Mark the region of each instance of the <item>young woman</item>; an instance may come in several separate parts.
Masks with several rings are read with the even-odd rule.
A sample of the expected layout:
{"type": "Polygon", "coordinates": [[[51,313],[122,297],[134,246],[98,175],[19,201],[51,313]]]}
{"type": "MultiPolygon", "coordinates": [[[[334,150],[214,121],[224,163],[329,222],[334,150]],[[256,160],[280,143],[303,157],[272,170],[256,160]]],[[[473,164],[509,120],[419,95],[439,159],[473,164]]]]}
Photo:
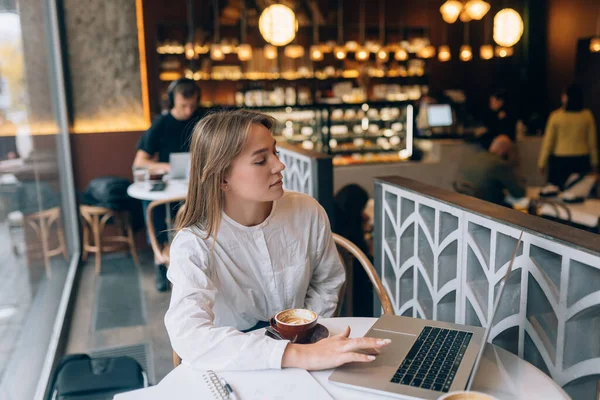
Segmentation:
{"type": "Polygon", "coordinates": [[[350,330],[313,344],[301,345],[272,339],[262,334],[244,332],[263,325],[278,311],[291,308],[309,308],[322,317],[331,317],[338,304],[338,293],[344,282],[345,276],[332,236],[327,216],[322,207],[311,197],[296,192],[285,192],[282,187],[282,172],[285,168],[278,158],[275,141],[270,130],[275,122],[270,116],[242,110],[212,114],[203,118],[194,129],[191,146],[191,172],[185,211],[177,223],[179,231],[171,246],[171,261],[167,276],[173,285],[171,301],[165,317],[165,322],[172,346],[184,362],[200,369],[237,370],[295,367],[311,370],[331,368],[352,361],[371,362],[375,357],[356,351],[372,349],[375,354],[389,342],[368,338],[348,339],[350,330]]]}
{"type": "Polygon", "coordinates": [[[584,175],[590,172],[598,173],[598,153],[595,121],[591,111],[583,108],[583,93],[581,87],[577,85],[571,85],[563,96],[562,100],[564,107],[551,113],[547,123],[538,163],[539,171],[543,175],[548,171],[548,182],[562,188],[571,174],[576,173],[584,175]]]}

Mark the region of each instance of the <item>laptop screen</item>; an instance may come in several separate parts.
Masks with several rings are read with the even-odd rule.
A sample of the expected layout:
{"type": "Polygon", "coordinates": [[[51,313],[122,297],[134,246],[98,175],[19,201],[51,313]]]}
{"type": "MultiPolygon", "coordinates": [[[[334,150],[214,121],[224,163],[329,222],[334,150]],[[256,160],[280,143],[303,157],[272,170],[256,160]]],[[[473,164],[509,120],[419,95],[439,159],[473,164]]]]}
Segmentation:
{"type": "Polygon", "coordinates": [[[449,104],[432,104],[427,107],[428,126],[433,127],[445,127],[452,126],[453,122],[452,112],[451,108],[449,104]]]}

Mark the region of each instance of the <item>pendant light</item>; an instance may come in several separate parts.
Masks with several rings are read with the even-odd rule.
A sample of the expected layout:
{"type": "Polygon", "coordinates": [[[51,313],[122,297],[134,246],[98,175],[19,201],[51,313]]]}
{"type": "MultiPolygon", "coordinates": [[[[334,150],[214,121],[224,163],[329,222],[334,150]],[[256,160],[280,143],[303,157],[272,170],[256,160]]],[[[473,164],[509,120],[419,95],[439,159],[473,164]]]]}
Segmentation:
{"type": "Polygon", "coordinates": [[[464,8],[466,12],[472,20],[480,20],[486,15],[490,8],[490,4],[488,2],[481,0],[470,0],[465,3],[464,8]]]}
{"type": "Polygon", "coordinates": [[[594,53],[599,52],[600,52],[600,9],[599,7],[598,13],[596,29],[596,33],[595,37],[592,38],[590,42],[590,51],[594,53]]]}
{"type": "Polygon", "coordinates": [[[312,20],[313,18],[313,44],[310,48],[310,59],[313,61],[322,61],[324,57],[323,53],[322,48],[319,44],[319,27],[318,16],[315,12],[316,6],[314,6],[313,10],[312,20]]]}
{"type": "Polygon", "coordinates": [[[355,56],[356,60],[361,61],[365,61],[369,59],[370,54],[368,50],[364,47],[365,43],[365,0],[360,0],[360,46],[355,52],[355,56]]]}
{"type": "Polygon", "coordinates": [[[290,8],[281,4],[273,4],[265,9],[259,18],[259,30],[264,39],[269,43],[276,46],[284,46],[293,41],[296,35],[298,24],[294,11],[290,8]]]}
{"type": "Polygon", "coordinates": [[[494,56],[494,48],[491,44],[490,37],[490,31],[489,23],[491,17],[487,16],[484,21],[484,44],[480,48],[480,58],[483,60],[491,60],[494,56]]]}
{"type": "Polygon", "coordinates": [[[458,18],[463,8],[463,2],[456,0],[448,0],[441,6],[440,10],[442,17],[444,21],[450,24],[454,23],[458,18]]]}
{"type": "Polygon", "coordinates": [[[473,56],[471,46],[467,43],[469,43],[469,26],[467,22],[464,27],[464,44],[460,47],[459,56],[460,60],[464,62],[466,62],[471,61],[473,56]]]}
{"type": "Polygon", "coordinates": [[[399,44],[398,45],[394,55],[394,59],[397,61],[404,61],[408,59],[408,53],[406,49],[404,48],[402,43],[405,36],[405,28],[403,27],[401,31],[402,31],[402,36],[399,44]]]}
{"type": "Polygon", "coordinates": [[[518,12],[513,9],[505,8],[497,13],[494,18],[493,39],[499,45],[505,47],[512,47],[518,42],[523,34],[524,27],[522,19],[518,12]]]}
{"type": "Polygon", "coordinates": [[[225,58],[224,52],[223,52],[219,43],[220,42],[219,23],[219,11],[218,0],[213,0],[213,16],[214,20],[213,39],[213,43],[210,50],[210,57],[212,60],[219,61],[225,58]]]}
{"type": "Polygon", "coordinates": [[[194,4],[193,0],[188,0],[187,8],[188,20],[188,40],[185,46],[185,55],[186,59],[191,60],[198,57],[195,51],[194,42],[195,27],[194,26],[194,4]]]}
{"type": "Polygon", "coordinates": [[[500,58],[504,58],[512,56],[515,50],[511,47],[496,46],[495,51],[495,56],[500,58]]]}
{"type": "Polygon", "coordinates": [[[335,58],[339,60],[342,60],[346,58],[347,52],[346,48],[343,41],[343,0],[338,0],[338,8],[337,12],[338,20],[338,32],[337,43],[335,47],[334,45],[333,51],[335,58]]]}
{"type": "Polygon", "coordinates": [[[387,49],[385,47],[385,0],[380,0],[379,26],[379,44],[381,45],[380,49],[376,53],[376,58],[378,62],[383,63],[387,62],[389,58],[389,54],[387,49]]]}
{"type": "Polygon", "coordinates": [[[273,60],[277,59],[278,53],[278,51],[276,47],[272,45],[268,44],[266,45],[265,45],[263,50],[265,58],[269,60],[273,60]]]}
{"type": "Polygon", "coordinates": [[[249,61],[252,57],[252,48],[247,42],[247,24],[246,5],[245,0],[241,0],[240,25],[240,33],[241,31],[240,40],[241,44],[237,47],[237,54],[240,61],[249,61]]]}
{"type": "MultiPolygon", "coordinates": [[[[446,44],[443,45],[438,48],[438,60],[441,62],[446,62],[450,60],[451,58],[451,54],[450,47],[446,44]]],[[[446,24],[443,28],[443,38],[442,42],[447,44],[447,26],[446,24]]]]}

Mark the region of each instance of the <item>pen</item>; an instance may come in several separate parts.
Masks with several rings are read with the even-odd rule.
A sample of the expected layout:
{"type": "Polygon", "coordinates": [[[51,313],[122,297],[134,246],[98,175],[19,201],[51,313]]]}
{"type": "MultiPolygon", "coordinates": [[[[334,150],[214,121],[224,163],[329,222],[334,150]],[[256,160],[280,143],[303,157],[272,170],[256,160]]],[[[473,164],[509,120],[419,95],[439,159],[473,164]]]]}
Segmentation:
{"type": "Polygon", "coordinates": [[[222,378],[221,379],[221,383],[225,388],[225,389],[228,393],[230,399],[233,400],[238,400],[238,399],[236,395],[230,385],[222,378]]]}

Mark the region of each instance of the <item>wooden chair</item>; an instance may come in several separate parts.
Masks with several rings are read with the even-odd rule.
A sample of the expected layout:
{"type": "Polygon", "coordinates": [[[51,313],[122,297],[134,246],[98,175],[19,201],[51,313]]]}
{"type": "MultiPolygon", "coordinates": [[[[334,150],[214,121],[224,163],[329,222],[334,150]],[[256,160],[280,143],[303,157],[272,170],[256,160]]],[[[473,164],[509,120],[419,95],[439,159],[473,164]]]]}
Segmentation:
{"type": "MultiPolygon", "coordinates": [[[[374,267],[365,254],[353,243],[347,239],[337,234],[333,234],[334,242],[340,247],[355,257],[360,263],[365,270],[370,280],[374,287],[382,305],[384,315],[385,314],[395,314],[389,297],[374,267]]],[[[181,357],[173,350],[173,365],[176,367],[181,364],[181,357]]]]}
{"type": "Polygon", "coordinates": [[[57,255],[62,254],[65,260],[69,260],[65,243],[64,230],[62,224],[60,207],[53,208],[37,212],[24,216],[24,224],[32,227],[41,240],[42,253],[45,267],[48,278],[51,278],[51,273],[50,258],[57,255]],[[50,250],[50,237],[52,225],[56,226],[58,247],[50,250]]]}
{"type": "MultiPolygon", "coordinates": [[[[148,234],[152,249],[154,254],[155,262],[159,264],[163,264],[168,267],[170,260],[170,243],[168,243],[161,249],[156,237],[156,230],[153,223],[152,214],[155,208],[161,206],[170,207],[170,203],[184,203],[187,197],[174,197],[150,202],[147,208],[147,226],[148,234]]],[[[177,217],[184,209],[186,204],[183,204],[177,211],[177,217]]]]}
{"type": "MultiPolygon", "coordinates": [[[[365,271],[375,289],[381,303],[383,309],[383,313],[393,315],[394,313],[393,307],[389,297],[374,267],[367,256],[353,243],[347,239],[339,235],[334,233],[333,238],[337,246],[357,259],[365,271]]],[[[351,277],[346,281],[351,283],[352,273],[351,275],[352,267],[351,257],[346,257],[342,252],[341,256],[346,266],[347,273],[351,277]]],[[[351,305],[353,294],[351,290],[346,290],[345,293],[344,300],[346,304],[351,305]]]]}
{"type": "Polygon", "coordinates": [[[89,253],[95,253],[95,262],[96,274],[101,274],[101,260],[103,252],[109,252],[128,247],[134,262],[139,265],[139,260],[136,251],[132,226],[130,216],[128,212],[118,211],[103,207],[95,206],[81,205],[79,209],[83,228],[83,246],[82,259],[86,261],[89,253]],[[117,235],[103,238],[104,226],[112,219],[118,230],[117,235]],[[114,244],[106,245],[102,244],[103,240],[114,244]],[[93,236],[90,239],[90,230],[93,236]]]}

